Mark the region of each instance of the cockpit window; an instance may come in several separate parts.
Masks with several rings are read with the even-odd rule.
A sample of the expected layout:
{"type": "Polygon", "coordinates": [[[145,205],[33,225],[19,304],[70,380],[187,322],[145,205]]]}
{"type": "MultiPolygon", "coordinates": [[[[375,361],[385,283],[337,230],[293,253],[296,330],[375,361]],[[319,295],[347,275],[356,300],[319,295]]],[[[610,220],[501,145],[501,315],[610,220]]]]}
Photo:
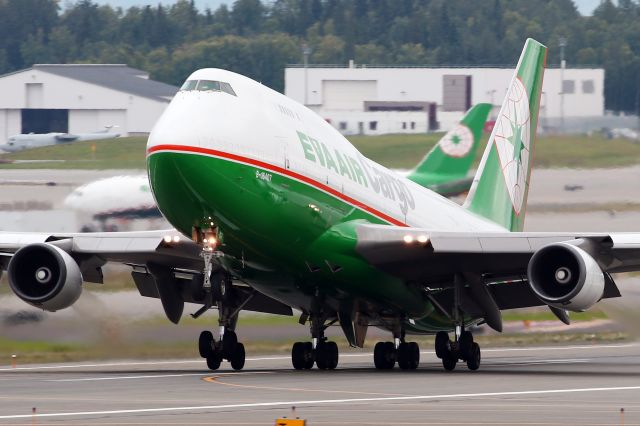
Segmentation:
{"type": "Polygon", "coordinates": [[[183,85],[180,90],[183,91],[211,91],[224,92],[234,96],[237,96],[235,92],[229,83],[209,80],[187,80],[183,85]]]}
{"type": "Polygon", "coordinates": [[[198,83],[197,90],[200,91],[220,91],[220,82],[214,81],[204,80],[200,80],[198,83]]]}
{"type": "Polygon", "coordinates": [[[180,90],[185,91],[195,90],[196,87],[198,82],[197,80],[187,80],[182,86],[180,89],[180,90]]]}
{"type": "Polygon", "coordinates": [[[236,94],[229,83],[223,82],[220,83],[221,87],[221,90],[234,96],[238,96],[236,94]]]}

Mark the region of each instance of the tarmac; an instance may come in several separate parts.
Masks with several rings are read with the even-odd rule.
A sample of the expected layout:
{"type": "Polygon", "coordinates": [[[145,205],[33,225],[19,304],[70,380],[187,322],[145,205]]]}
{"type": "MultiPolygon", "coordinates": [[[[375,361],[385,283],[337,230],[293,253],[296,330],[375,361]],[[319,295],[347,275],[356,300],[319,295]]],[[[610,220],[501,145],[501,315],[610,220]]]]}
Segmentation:
{"type": "Polygon", "coordinates": [[[198,424],[273,425],[278,417],[301,417],[310,425],[348,424],[369,425],[412,425],[416,424],[479,425],[525,424],[530,425],[629,425],[640,424],[640,344],[621,344],[543,347],[484,348],[481,369],[472,373],[462,363],[452,372],[445,372],[430,348],[423,348],[421,365],[416,371],[380,371],[373,369],[371,353],[342,354],[338,369],[334,371],[294,371],[287,356],[248,357],[244,371],[232,372],[226,364],[216,373],[203,369],[203,360],[149,361],[118,361],[6,367],[0,369],[0,424],[194,425],[198,424]]]}

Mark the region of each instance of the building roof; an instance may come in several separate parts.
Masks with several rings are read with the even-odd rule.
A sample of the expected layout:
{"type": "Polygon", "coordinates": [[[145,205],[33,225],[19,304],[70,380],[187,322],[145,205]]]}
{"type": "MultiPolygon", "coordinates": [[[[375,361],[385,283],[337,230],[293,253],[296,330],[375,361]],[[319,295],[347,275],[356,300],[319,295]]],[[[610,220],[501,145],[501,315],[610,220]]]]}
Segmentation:
{"type": "Polygon", "coordinates": [[[124,64],[35,64],[31,69],[39,70],[45,72],[76,80],[109,88],[115,90],[161,101],[166,101],[174,96],[178,89],[177,87],[164,83],[149,79],[149,74],[144,71],[129,67],[124,64]]]}

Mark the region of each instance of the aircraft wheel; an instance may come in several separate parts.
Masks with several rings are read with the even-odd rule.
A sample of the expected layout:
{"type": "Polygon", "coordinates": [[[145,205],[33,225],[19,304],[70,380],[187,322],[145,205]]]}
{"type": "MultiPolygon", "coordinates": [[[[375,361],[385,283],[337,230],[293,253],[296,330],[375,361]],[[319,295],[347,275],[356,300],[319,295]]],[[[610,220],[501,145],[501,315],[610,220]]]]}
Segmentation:
{"type": "Polygon", "coordinates": [[[233,355],[230,360],[231,366],[234,370],[239,371],[244,367],[245,363],[245,349],[243,343],[236,343],[235,348],[233,355]]]}
{"type": "Polygon", "coordinates": [[[451,354],[447,354],[442,358],[442,362],[444,369],[448,371],[452,371],[455,369],[458,359],[457,361],[456,357],[451,354]]]}
{"type": "Polygon", "coordinates": [[[474,342],[472,333],[468,331],[463,331],[460,336],[459,341],[459,356],[461,360],[465,361],[469,359],[472,355],[473,346],[474,342]]]}
{"type": "Polygon", "coordinates": [[[374,363],[377,369],[392,369],[395,364],[397,355],[396,354],[396,350],[394,344],[391,342],[378,342],[374,348],[374,363]]]}
{"type": "Polygon", "coordinates": [[[329,368],[329,352],[326,343],[321,343],[317,345],[315,353],[315,361],[318,368],[322,370],[325,370],[329,368]]]}
{"type": "Polygon", "coordinates": [[[208,357],[207,355],[206,361],[207,365],[210,370],[216,370],[219,368],[222,361],[222,357],[221,354],[217,353],[216,351],[212,351],[212,352],[208,357]]]}
{"type": "Polygon", "coordinates": [[[304,356],[305,360],[304,369],[308,370],[312,368],[314,364],[315,360],[313,348],[313,346],[311,342],[305,342],[304,345],[304,356]]]}
{"type": "Polygon", "coordinates": [[[481,361],[481,353],[480,346],[474,342],[471,346],[470,354],[466,361],[469,369],[473,371],[477,370],[479,368],[481,361]]]}
{"type": "Polygon", "coordinates": [[[305,342],[297,342],[293,344],[292,349],[291,358],[294,369],[299,370],[305,369],[306,360],[305,355],[305,342]]]}
{"type": "Polygon", "coordinates": [[[411,342],[407,343],[401,343],[398,348],[397,353],[397,359],[398,365],[401,369],[406,370],[412,370],[417,368],[419,364],[420,353],[418,344],[415,342],[411,342]]]}
{"type": "Polygon", "coordinates": [[[338,347],[336,343],[332,341],[325,343],[325,345],[328,357],[328,369],[332,370],[336,368],[338,364],[339,360],[339,351],[338,347]]]}
{"type": "Polygon", "coordinates": [[[209,331],[202,331],[199,337],[198,345],[199,353],[202,358],[207,358],[213,351],[213,345],[214,341],[213,334],[209,331]]]}
{"type": "Polygon", "coordinates": [[[222,349],[223,357],[230,360],[235,352],[238,341],[236,333],[232,330],[225,330],[225,331],[222,337],[222,349]]]}
{"type": "Polygon", "coordinates": [[[441,359],[444,358],[450,349],[450,342],[448,333],[444,331],[440,331],[436,334],[435,341],[435,348],[436,356],[441,359]]]}

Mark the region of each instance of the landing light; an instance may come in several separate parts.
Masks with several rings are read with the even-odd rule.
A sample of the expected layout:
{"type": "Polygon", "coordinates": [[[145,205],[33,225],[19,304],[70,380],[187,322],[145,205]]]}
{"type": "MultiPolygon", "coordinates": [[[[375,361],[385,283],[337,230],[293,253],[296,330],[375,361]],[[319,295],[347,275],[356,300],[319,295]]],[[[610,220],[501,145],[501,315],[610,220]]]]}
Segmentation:
{"type": "Polygon", "coordinates": [[[171,243],[172,239],[172,237],[168,235],[164,236],[164,242],[167,243],[171,243]]]}
{"type": "Polygon", "coordinates": [[[421,235],[417,237],[417,241],[420,243],[426,243],[428,239],[427,238],[425,235],[421,235]]]}
{"type": "Polygon", "coordinates": [[[178,243],[180,241],[180,237],[177,235],[176,234],[173,238],[173,242],[178,243]]]}
{"type": "Polygon", "coordinates": [[[413,236],[411,235],[405,235],[403,239],[405,243],[409,244],[413,242],[413,236]]]}

